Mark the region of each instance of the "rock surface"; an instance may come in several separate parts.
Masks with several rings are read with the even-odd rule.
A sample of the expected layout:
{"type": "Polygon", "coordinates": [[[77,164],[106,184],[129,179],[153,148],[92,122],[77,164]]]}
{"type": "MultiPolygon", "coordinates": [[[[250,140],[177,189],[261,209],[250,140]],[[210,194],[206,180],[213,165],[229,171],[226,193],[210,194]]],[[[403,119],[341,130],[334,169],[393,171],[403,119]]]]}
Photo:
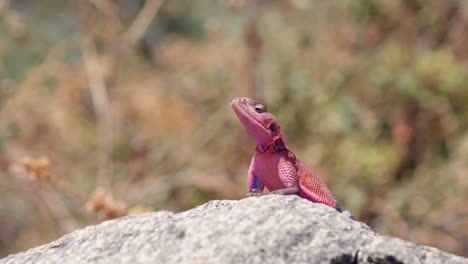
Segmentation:
{"type": "Polygon", "coordinates": [[[381,236],[375,233],[364,223],[354,221],[326,206],[312,203],[296,196],[267,195],[265,196],[248,198],[238,201],[212,201],[188,211],[177,214],[165,211],[125,217],[105,222],[73,232],[51,243],[0,259],[0,263],[183,263],[396,263],[468,263],[468,259],[456,256],[431,247],[419,245],[396,238],[381,236]]]}

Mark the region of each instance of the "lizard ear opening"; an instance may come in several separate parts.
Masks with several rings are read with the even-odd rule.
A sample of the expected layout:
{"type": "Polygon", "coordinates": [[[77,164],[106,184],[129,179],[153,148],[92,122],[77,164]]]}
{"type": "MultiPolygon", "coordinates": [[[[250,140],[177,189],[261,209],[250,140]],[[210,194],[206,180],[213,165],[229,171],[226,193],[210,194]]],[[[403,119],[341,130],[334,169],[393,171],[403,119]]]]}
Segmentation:
{"type": "Polygon", "coordinates": [[[271,131],[274,133],[277,131],[277,128],[275,124],[273,123],[268,126],[268,127],[270,130],[271,131]]]}

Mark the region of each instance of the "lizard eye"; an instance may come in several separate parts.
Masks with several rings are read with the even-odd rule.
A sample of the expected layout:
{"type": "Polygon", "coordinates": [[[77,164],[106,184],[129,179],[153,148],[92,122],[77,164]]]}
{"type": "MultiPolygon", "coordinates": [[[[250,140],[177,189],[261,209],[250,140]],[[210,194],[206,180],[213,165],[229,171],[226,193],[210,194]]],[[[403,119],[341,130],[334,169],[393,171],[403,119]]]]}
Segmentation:
{"type": "Polygon", "coordinates": [[[261,113],[266,112],[266,108],[263,104],[257,103],[259,104],[255,104],[254,107],[254,108],[257,113],[261,113]]]}

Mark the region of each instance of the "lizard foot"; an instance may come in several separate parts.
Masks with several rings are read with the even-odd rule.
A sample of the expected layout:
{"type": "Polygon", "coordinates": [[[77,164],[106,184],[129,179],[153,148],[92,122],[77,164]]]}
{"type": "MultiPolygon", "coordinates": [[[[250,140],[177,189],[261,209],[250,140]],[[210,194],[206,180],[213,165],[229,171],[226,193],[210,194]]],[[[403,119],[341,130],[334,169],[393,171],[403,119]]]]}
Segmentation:
{"type": "Polygon", "coordinates": [[[247,195],[247,197],[260,196],[265,195],[265,193],[264,193],[258,189],[252,189],[247,195]]]}

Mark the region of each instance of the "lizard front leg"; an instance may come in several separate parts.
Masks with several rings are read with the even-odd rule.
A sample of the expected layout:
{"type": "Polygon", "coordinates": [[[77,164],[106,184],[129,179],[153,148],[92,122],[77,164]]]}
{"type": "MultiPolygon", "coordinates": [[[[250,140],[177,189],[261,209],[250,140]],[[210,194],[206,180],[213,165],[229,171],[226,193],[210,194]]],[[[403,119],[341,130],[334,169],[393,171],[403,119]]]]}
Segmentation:
{"type": "Polygon", "coordinates": [[[258,196],[263,195],[264,184],[255,176],[255,157],[252,159],[248,173],[247,182],[248,192],[247,196],[258,196]]]}
{"type": "Polygon", "coordinates": [[[272,191],[271,193],[275,194],[286,195],[299,195],[299,179],[297,174],[297,170],[293,163],[285,156],[284,156],[279,159],[277,166],[277,171],[280,182],[281,181],[285,188],[272,191]]]}

